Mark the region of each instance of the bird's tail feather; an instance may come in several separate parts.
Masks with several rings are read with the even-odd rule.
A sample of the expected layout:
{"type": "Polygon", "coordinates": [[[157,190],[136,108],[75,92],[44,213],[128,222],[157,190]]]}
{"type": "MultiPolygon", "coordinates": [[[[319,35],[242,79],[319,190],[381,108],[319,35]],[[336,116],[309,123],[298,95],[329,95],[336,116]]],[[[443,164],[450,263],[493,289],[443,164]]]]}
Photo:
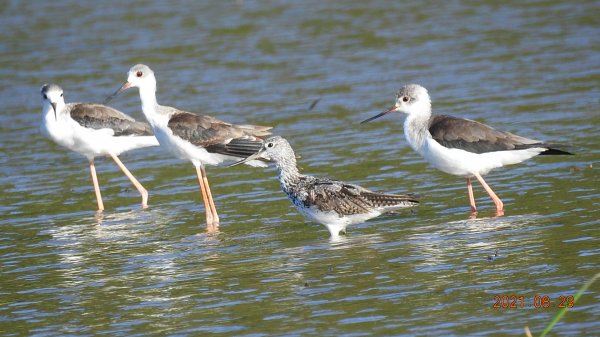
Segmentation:
{"type": "Polygon", "coordinates": [[[544,144],[547,149],[546,151],[540,153],[540,155],[573,155],[575,154],[564,150],[564,148],[568,148],[568,146],[556,144],[544,144]]]}
{"type": "Polygon", "coordinates": [[[208,152],[213,153],[217,153],[241,158],[245,158],[259,151],[262,145],[262,141],[245,138],[232,139],[228,144],[215,144],[204,147],[208,152]]]}
{"type": "Polygon", "coordinates": [[[392,208],[396,209],[399,208],[416,206],[419,202],[419,197],[415,195],[409,194],[404,195],[388,194],[369,192],[367,193],[363,193],[363,196],[372,203],[374,207],[392,208]]]}
{"type": "Polygon", "coordinates": [[[568,148],[569,146],[557,144],[539,143],[531,143],[525,144],[516,145],[515,148],[517,150],[535,148],[547,149],[539,153],[539,155],[575,155],[567,151],[563,150],[564,148],[568,148]]]}

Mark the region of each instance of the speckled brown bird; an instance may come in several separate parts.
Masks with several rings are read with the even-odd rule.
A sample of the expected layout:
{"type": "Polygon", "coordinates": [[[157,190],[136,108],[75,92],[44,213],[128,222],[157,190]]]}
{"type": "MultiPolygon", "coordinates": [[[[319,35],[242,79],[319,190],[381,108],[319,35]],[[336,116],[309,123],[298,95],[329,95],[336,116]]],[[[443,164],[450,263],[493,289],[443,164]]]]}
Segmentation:
{"type": "Polygon", "coordinates": [[[345,232],[348,225],[364,222],[385,213],[417,205],[419,201],[414,195],[401,195],[377,193],[356,185],[340,181],[306,175],[299,173],[297,166],[295,153],[287,140],[279,136],[267,138],[257,153],[233,165],[257,159],[262,159],[274,161],[279,171],[279,178],[282,189],[299,212],[312,221],[325,225],[334,238],[345,232]]]}

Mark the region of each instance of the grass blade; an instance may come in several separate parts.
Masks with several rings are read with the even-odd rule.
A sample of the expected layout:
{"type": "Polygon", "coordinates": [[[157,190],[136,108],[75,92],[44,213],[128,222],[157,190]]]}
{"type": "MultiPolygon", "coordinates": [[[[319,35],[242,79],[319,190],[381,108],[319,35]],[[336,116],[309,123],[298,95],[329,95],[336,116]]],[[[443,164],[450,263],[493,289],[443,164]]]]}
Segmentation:
{"type": "MultiPolygon", "coordinates": [[[[540,337],[544,337],[551,331],[554,326],[565,314],[569,308],[565,307],[558,312],[550,323],[541,334],[540,337]]],[[[577,301],[588,288],[600,277],[600,273],[598,273],[585,283],[574,296],[574,303],[578,302],[577,301]]]]}

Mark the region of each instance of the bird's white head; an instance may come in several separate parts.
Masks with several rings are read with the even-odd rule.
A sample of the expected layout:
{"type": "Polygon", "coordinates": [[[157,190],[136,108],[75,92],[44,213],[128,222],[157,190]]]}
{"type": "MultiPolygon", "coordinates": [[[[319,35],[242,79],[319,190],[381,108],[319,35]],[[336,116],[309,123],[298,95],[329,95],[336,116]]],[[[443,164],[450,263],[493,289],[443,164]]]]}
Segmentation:
{"type": "Polygon", "coordinates": [[[430,114],[431,110],[431,101],[427,89],[417,84],[410,84],[402,87],[397,93],[395,107],[394,111],[401,112],[409,115],[426,113],[430,114]]]}
{"type": "Polygon", "coordinates": [[[417,84],[409,84],[404,86],[397,92],[395,105],[385,111],[360,123],[366,123],[383,116],[391,112],[401,112],[410,115],[422,115],[427,117],[431,115],[431,102],[427,89],[417,84]]]}
{"type": "Polygon", "coordinates": [[[40,89],[43,101],[44,111],[48,112],[52,110],[56,119],[58,119],[58,111],[61,111],[65,104],[64,100],[63,89],[59,86],[55,84],[44,84],[40,89]]]}
{"type": "Polygon", "coordinates": [[[137,87],[140,89],[140,93],[147,92],[151,96],[155,94],[156,88],[156,80],[153,72],[147,65],[141,64],[137,64],[130,68],[128,72],[128,77],[126,82],[114,93],[107,98],[104,103],[106,104],[112,100],[116,96],[128,89],[133,87],[137,87]]]}
{"type": "Polygon", "coordinates": [[[147,65],[141,64],[137,64],[130,68],[128,72],[128,76],[127,83],[129,83],[129,87],[147,88],[146,87],[156,89],[156,80],[153,72],[147,65]]]}

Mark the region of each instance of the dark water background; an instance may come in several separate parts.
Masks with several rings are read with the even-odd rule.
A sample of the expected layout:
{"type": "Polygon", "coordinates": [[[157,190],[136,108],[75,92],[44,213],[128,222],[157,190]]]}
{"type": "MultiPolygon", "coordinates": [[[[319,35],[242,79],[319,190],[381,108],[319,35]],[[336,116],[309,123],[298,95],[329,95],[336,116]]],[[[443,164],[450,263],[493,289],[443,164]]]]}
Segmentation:
{"type": "MultiPolygon", "coordinates": [[[[332,1],[274,1],[152,2],[4,1],[0,7],[0,140],[0,334],[4,336],[131,336],[154,335],[191,336],[208,334],[246,336],[296,335],[401,336],[522,335],[525,324],[538,334],[559,309],[532,307],[535,296],[548,296],[556,306],[558,297],[571,295],[599,269],[599,209],[600,4],[596,1],[579,2],[413,1],[336,2],[332,1]],[[204,234],[204,213],[192,164],[174,159],[157,148],[127,153],[121,159],[150,191],[149,210],[140,210],[137,192],[109,158],[96,160],[107,212],[98,217],[86,160],[44,139],[38,132],[41,108],[40,85],[51,81],[63,86],[67,101],[100,102],[124,82],[128,68],[139,62],[149,64],[157,73],[159,102],[210,115],[232,122],[271,125],[297,149],[303,172],[351,181],[378,191],[419,193],[424,200],[417,212],[383,217],[350,228],[345,240],[330,243],[325,227],[304,221],[280,192],[275,169],[207,168],[222,223],[219,235],[204,234]],[[404,141],[400,118],[389,118],[361,126],[357,123],[391,105],[400,85],[414,82],[426,86],[432,96],[434,112],[466,116],[527,137],[572,144],[577,156],[538,158],[490,173],[487,180],[505,202],[506,216],[493,219],[493,205],[479,185],[474,186],[481,217],[470,221],[465,181],[431,169],[404,141]],[[524,296],[528,308],[493,309],[494,296],[524,296]],[[317,98],[321,99],[312,111],[307,108],[317,98]]],[[[592,336],[600,331],[599,286],[595,284],[553,330],[557,336],[592,336]]],[[[113,106],[142,120],[138,95],[133,91],[113,101],[113,106]]]]}

